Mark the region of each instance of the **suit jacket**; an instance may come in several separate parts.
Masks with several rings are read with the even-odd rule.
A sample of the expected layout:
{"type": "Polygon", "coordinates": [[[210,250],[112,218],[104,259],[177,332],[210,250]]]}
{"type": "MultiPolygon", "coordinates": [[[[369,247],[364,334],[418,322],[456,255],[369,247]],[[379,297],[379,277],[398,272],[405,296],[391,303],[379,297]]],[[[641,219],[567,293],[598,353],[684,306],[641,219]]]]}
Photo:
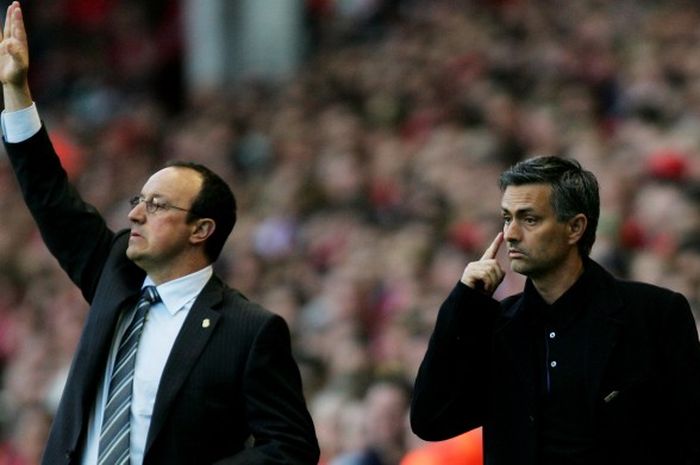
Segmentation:
{"type": "MultiPolygon", "coordinates": [[[[312,421],[305,405],[299,372],[291,353],[289,331],[283,319],[249,301],[214,275],[195,301],[175,342],[164,369],[156,397],[144,457],[144,464],[317,464],[319,451],[312,421]],[[255,440],[254,447],[243,447],[251,434],[255,440]]],[[[91,305],[44,454],[43,463],[47,465],[78,464],[88,423],[120,313],[134,305],[146,274],[125,256],[129,230],[113,233],[94,208],[84,202],[69,183],[43,127],[40,132],[25,142],[5,145],[27,204],[48,247],[91,305]]]]}
{"type": "MultiPolygon", "coordinates": [[[[585,347],[588,405],[593,410],[595,459],[590,465],[700,464],[700,345],[696,328],[687,300],[682,295],[647,284],[619,281],[589,259],[586,265],[595,290],[585,311],[592,312],[593,321],[589,344],[585,347]]],[[[485,463],[489,465],[536,465],[538,449],[538,416],[535,378],[530,361],[533,357],[530,324],[523,316],[523,293],[499,302],[459,282],[441,307],[428,349],[417,376],[411,410],[411,422],[414,432],[426,440],[442,440],[483,425],[485,463]]]]}

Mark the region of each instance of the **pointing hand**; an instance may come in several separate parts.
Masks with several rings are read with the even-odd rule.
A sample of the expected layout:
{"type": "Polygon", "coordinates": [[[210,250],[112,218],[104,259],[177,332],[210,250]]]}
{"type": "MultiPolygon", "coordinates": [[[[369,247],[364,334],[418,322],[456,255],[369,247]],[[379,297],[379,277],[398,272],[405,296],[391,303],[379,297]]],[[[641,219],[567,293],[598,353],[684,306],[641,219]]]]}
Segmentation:
{"type": "Polygon", "coordinates": [[[503,241],[503,233],[500,231],[496,237],[479,260],[469,263],[465,269],[462,276],[461,281],[468,286],[472,288],[480,291],[488,295],[492,295],[503,280],[505,273],[495,258],[503,241]]]}

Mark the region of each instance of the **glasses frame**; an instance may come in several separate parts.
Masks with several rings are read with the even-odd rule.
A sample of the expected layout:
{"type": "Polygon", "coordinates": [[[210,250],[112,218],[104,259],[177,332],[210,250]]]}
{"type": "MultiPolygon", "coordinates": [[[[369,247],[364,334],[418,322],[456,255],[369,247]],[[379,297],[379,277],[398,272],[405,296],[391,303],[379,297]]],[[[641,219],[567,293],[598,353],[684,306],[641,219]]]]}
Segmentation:
{"type": "Polygon", "coordinates": [[[199,217],[196,213],[191,210],[176,206],[167,202],[156,202],[154,198],[148,199],[141,195],[135,195],[129,199],[129,203],[132,208],[134,208],[140,204],[143,203],[148,214],[155,214],[160,211],[165,211],[173,209],[189,213],[199,217]]]}

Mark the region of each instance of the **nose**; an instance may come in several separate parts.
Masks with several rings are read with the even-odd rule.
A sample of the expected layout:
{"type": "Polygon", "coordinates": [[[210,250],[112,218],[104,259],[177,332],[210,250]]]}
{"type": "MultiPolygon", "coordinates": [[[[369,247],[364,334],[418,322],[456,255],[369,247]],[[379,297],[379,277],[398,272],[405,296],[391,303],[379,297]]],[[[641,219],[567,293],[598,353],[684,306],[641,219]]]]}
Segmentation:
{"type": "Polygon", "coordinates": [[[511,243],[518,242],[520,239],[520,229],[515,220],[511,220],[510,222],[504,223],[503,230],[503,237],[506,242],[511,243]]]}
{"type": "Polygon", "coordinates": [[[128,214],[128,218],[131,222],[140,223],[144,223],[146,215],[145,206],[144,202],[141,202],[132,207],[128,214]]]}

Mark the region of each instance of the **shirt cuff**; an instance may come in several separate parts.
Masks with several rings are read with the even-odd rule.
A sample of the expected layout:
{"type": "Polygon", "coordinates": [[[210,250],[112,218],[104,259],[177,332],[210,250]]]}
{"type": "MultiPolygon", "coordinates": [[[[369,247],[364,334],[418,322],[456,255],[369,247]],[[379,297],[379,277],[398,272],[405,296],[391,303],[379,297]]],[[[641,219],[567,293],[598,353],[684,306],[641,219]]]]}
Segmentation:
{"type": "Polygon", "coordinates": [[[8,143],[17,143],[25,141],[38,132],[41,128],[41,122],[35,102],[29,107],[15,111],[2,111],[0,118],[2,129],[5,139],[8,143]]]}

